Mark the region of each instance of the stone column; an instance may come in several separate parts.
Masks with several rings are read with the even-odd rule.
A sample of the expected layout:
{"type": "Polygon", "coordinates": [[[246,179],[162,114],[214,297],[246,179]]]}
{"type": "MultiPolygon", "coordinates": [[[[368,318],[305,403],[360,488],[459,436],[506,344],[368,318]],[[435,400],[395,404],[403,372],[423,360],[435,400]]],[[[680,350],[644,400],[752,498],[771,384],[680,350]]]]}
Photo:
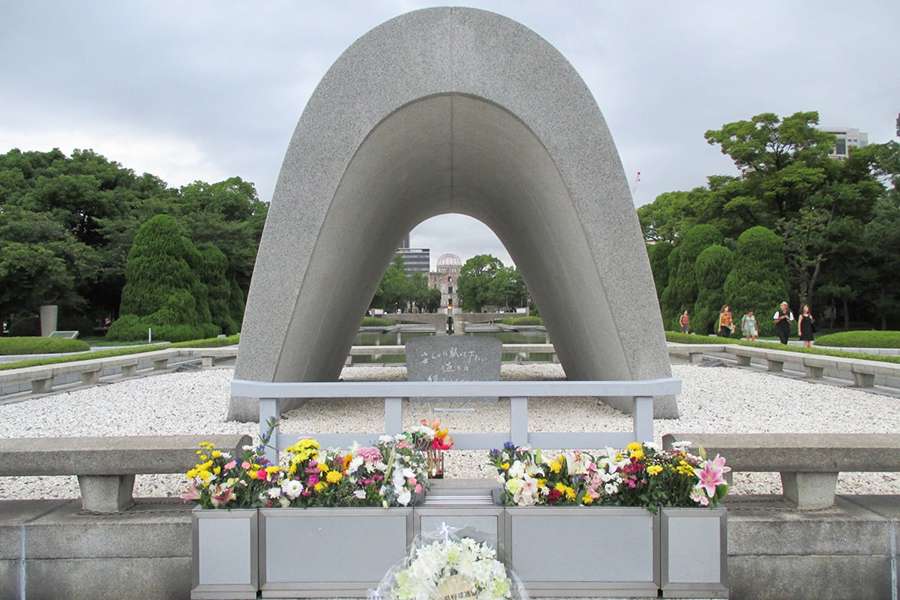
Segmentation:
{"type": "Polygon", "coordinates": [[[54,331],[58,330],[58,305],[42,305],[40,308],[41,334],[43,337],[47,337],[54,331]]]}

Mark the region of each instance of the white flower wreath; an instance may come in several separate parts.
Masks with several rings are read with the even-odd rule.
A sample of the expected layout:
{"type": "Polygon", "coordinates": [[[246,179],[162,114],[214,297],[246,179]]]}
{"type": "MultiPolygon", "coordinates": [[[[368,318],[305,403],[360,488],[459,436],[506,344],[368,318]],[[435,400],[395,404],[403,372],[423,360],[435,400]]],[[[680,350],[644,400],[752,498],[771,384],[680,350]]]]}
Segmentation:
{"type": "Polygon", "coordinates": [[[390,596],[398,600],[462,599],[467,598],[478,600],[499,600],[510,599],[512,583],[503,564],[497,560],[495,550],[470,538],[456,540],[446,538],[415,548],[407,566],[395,573],[390,596]]]}

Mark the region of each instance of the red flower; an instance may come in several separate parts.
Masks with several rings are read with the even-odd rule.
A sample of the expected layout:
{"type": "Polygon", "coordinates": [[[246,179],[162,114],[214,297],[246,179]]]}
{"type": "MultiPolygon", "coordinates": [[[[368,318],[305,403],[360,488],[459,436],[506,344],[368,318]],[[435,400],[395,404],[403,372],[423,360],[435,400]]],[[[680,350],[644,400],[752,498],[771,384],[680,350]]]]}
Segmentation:
{"type": "Polygon", "coordinates": [[[547,499],[548,504],[556,504],[560,500],[562,496],[561,492],[554,488],[549,491],[547,499]]]}

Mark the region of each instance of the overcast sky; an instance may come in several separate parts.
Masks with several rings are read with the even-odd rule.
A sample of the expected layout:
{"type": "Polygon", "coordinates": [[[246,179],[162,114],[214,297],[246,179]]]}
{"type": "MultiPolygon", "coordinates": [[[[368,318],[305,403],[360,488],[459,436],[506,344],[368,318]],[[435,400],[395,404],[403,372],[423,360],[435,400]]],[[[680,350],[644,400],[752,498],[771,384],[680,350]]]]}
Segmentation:
{"type": "MultiPolygon", "coordinates": [[[[317,82],[345,48],[371,28],[398,14],[439,3],[409,1],[295,2],[60,2],[0,0],[0,153],[14,147],[37,150],[91,148],[139,172],[150,172],[177,186],[196,179],[214,181],[236,175],[255,183],[263,200],[269,200],[292,131],[317,82]]],[[[641,172],[634,194],[637,207],[651,201],[661,192],[703,185],[708,174],[732,172],[730,163],[702,138],[705,130],[762,112],[788,113],[818,109],[823,125],[852,126],[867,132],[873,143],[895,139],[895,120],[900,109],[900,1],[813,1],[677,2],[655,2],[470,2],[522,22],[556,46],[585,78],[607,120],[631,182],[641,172]]],[[[455,214],[428,220],[412,231],[412,245],[432,248],[432,260],[445,251],[467,257],[485,251],[509,260],[502,244],[484,225],[455,214]]]]}

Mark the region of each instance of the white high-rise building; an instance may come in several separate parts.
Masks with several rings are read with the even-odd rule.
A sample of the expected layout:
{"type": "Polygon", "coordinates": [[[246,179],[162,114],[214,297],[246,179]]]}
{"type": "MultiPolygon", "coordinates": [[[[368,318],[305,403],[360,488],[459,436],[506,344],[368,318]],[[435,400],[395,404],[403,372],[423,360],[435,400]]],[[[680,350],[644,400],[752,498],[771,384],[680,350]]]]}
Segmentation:
{"type": "Polygon", "coordinates": [[[829,156],[836,159],[842,160],[846,159],[849,155],[851,148],[861,148],[868,145],[868,134],[855,128],[823,127],[821,130],[836,136],[835,146],[829,156]]]}

